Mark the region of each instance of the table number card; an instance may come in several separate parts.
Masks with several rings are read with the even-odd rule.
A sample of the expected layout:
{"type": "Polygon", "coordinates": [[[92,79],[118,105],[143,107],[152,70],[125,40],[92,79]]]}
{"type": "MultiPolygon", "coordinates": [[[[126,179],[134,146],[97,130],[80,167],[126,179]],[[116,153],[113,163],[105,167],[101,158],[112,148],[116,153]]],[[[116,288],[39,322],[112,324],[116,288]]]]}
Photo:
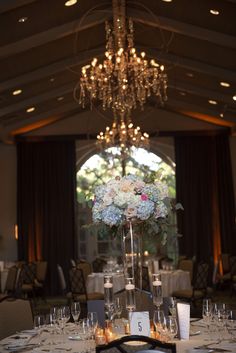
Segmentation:
{"type": "Polygon", "coordinates": [[[149,312],[144,311],[142,312],[130,312],[129,314],[130,330],[130,334],[133,335],[137,335],[150,336],[150,323],[149,312]]]}
{"type": "Polygon", "coordinates": [[[179,338],[184,340],[188,340],[189,339],[190,321],[190,305],[186,303],[177,303],[177,314],[178,320],[179,334],[179,338]]]}

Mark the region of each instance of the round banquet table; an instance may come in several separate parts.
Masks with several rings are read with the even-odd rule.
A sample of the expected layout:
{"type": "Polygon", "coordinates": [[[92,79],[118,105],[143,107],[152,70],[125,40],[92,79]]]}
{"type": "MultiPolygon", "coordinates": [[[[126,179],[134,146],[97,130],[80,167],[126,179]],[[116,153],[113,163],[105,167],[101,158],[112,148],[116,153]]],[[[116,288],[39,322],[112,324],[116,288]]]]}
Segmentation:
{"type": "MultiPolygon", "coordinates": [[[[171,296],[174,291],[184,289],[191,289],[190,275],[188,271],[177,270],[169,271],[160,270],[162,278],[162,293],[163,297],[167,297],[171,296]]],[[[100,293],[104,293],[104,273],[91,273],[87,278],[87,292],[89,293],[96,292],[100,293]]],[[[123,289],[124,289],[125,285],[124,274],[122,273],[111,273],[113,276],[113,284],[115,293],[123,289]]],[[[151,283],[151,277],[150,280],[151,283]]]]}
{"type": "MultiPolygon", "coordinates": [[[[88,350],[88,346],[91,348],[90,352],[93,353],[95,350],[95,342],[91,340],[83,340],[79,339],[75,332],[77,327],[73,324],[66,324],[66,333],[63,335],[60,333],[55,334],[55,329],[49,326],[39,330],[34,336],[29,330],[17,333],[0,341],[0,353],[13,352],[24,352],[24,348],[26,346],[25,351],[36,353],[46,353],[44,352],[52,353],[61,352],[82,353],[88,350]]],[[[229,337],[224,337],[221,343],[216,343],[216,339],[209,341],[209,337],[206,332],[205,328],[200,321],[200,323],[190,327],[193,335],[187,340],[182,341],[175,339],[172,343],[176,343],[177,353],[207,353],[210,349],[215,352],[220,352],[220,350],[227,352],[236,353],[236,342],[230,342],[229,337]],[[204,344],[209,344],[209,349],[194,349],[194,347],[198,347],[204,344]],[[215,347],[219,350],[214,350],[215,347]]],[[[140,344],[138,349],[140,351],[140,344]]]]}
{"type": "Polygon", "coordinates": [[[122,273],[93,273],[89,275],[88,274],[87,281],[87,285],[86,283],[88,293],[96,292],[99,293],[104,293],[104,275],[112,275],[113,277],[113,287],[114,293],[115,293],[125,288],[125,283],[124,274],[122,273]]]}

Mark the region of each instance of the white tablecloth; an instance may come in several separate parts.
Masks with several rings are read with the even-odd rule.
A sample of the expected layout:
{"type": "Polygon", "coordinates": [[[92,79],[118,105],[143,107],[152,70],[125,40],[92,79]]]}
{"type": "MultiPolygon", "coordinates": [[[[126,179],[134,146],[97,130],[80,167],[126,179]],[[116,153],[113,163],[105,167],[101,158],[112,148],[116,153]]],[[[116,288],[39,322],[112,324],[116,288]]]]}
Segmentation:
{"type": "MultiPolygon", "coordinates": [[[[180,270],[168,271],[160,270],[162,278],[162,291],[163,297],[167,297],[172,295],[173,291],[183,289],[190,289],[191,287],[190,276],[189,272],[180,270]]],[[[95,292],[104,293],[104,273],[93,273],[88,276],[87,281],[87,293],[95,292]]],[[[114,292],[124,289],[125,285],[124,275],[120,273],[113,274],[113,278],[114,292]]]]}
{"type": "MultiPolygon", "coordinates": [[[[91,273],[87,278],[87,292],[89,293],[96,292],[100,293],[104,293],[104,273],[91,273]]],[[[115,293],[123,289],[124,289],[125,285],[124,275],[121,273],[114,273],[110,275],[114,276],[113,277],[113,287],[114,293],[115,293]]]]}
{"type": "MultiPolygon", "coordinates": [[[[66,328],[67,332],[64,336],[64,338],[62,334],[54,334],[50,333],[51,328],[45,329],[49,332],[43,332],[39,335],[33,337],[26,332],[18,333],[1,341],[0,342],[0,352],[3,353],[11,351],[6,347],[10,344],[20,344],[20,342],[27,341],[31,344],[40,344],[40,345],[33,347],[28,351],[36,353],[43,353],[48,352],[53,353],[61,351],[61,352],[82,353],[85,348],[88,348],[89,341],[84,341],[70,340],[69,337],[74,338],[76,329],[72,323],[66,328]]],[[[176,343],[177,349],[177,353],[207,353],[209,350],[195,350],[194,347],[197,347],[203,344],[208,344],[213,343],[208,347],[213,348],[218,347],[216,348],[226,349],[230,352],[235,353],[236,351],[236,343],[230,343],[229,337],[220,337],[223,338],[222,343],[216,343],[215,344],[216,340],[209,341],[209,337],[202,326],[192,326],[192,330],[198,331],[202,332],[199,335],[193,336],[188,340],[184,341],[174,340],[174,343],[176,343]]],[[[92,341],[91,344],[92,347],[92,341]]]]}

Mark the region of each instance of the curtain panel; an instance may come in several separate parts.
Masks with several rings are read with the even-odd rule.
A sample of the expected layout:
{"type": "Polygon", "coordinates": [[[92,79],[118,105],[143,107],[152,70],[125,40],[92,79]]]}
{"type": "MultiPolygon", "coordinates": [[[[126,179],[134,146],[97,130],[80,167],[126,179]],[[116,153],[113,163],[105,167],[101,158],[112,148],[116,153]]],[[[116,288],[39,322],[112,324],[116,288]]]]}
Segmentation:
{"type": "Polygon", "coordinates": [[[41,142],[21,142],[17,143],[17,218],[19,234],[18,245],[18,254],[19,260],[31,261],[44,260],[48,261],[47,286],[50,294],[58,293],[59,285],[57,270],[57,264],[61,265],[67,274],[69,269],[70,259],[75,257],[77,246],[76,242],[75,221],[76,183],[76,168],[75,145],[73,141],[43,141],[41,142]]]}
{"type": "Polygon", "coordinates": [[[200,260],[208,261],[212,257],[216,263],[219,253],[224,252],[234,253],[236,248],[235,229],[235,213],[234,196],[231,163],[228,135],[219,135],[217,136],[184,136],[175,138],[176,172],[176,190],[177,202],[181,202],[184,208],[184,212],[178,214],[178,231],[183,235],[180,239],[180,252],[190,257],[195,256],[200,260]]]}

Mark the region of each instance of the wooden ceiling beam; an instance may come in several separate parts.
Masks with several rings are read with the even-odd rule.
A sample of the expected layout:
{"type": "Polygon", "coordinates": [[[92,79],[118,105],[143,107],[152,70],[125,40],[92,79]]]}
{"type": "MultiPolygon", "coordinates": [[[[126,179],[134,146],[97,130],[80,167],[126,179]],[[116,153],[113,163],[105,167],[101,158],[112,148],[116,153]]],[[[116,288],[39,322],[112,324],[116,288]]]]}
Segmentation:
{"type": "Polygon", "coordinates": [[[15,9],[23,6],[28,5],[37,1],[38,0],[1,0],[0,3],[0,13],[3,13],[9,11],[15,10],[15,9]]]}
{"type": "Polygon", "coordinates": [[[94,27],[104,22],[111,17],[112,11],[108,9],[105,11],[92,13],[87,16],[81,24],[79,19],[56,27],[50,28],[51,29],[36,34],[23,39],[16,42],[5,45],[0,48],[0,58],[6,57],[20,53],[28,50],[48,43],[59,39],[72,34],[82,31],[91,27],[94,27]]]}
{"type": "MultiPolygon", "coordinates": [[[[103,54],[102,48],[104,52],[104,48],[101,47],[85,51],[75,56],[69,57],[38,69],[25,73],[27,74],[20,75],[8,80],[4,81],[0,83],[0,92],[2,91],[11,89],[15,87],[19,87],[26,84],[31,83],[29,82],[40,80],[46,77],[48,77],[68,69],[74,66],[86,64],[88,62],[94,57],[98,57],[103,54]]],[[[75,76],[76,78],[76,73],[75,76]]]]}
{"type": "Polygon", "coordinates": [[[156,60],[174,66],[181,67],[185,69],[190,70],[212,76],[218,78],[222,80],[226,80],[230,82],[235,81],[236,83],[236,72],[231,70],[225,69],[194,60],[168,53],[160,50],[142,46],[136,45],[136,47],[138,50],[146,52],[147,55],[153,58],[156,58],[156,60]]]}
{"type": "Polygon", "coordinates": [[[236,50],[236,40],[235,36],[233,36],[214,31],[201,27],[189,24],[169,18],[157,15],[157,16],[148,13],[140,10],[131,8],[127,8],[127,16],[132,17],[135,22],[138,22],[151,27],[161,28],[162,29],[194,38],[216,44],[223,47],[228,47],[236,50]]]}

